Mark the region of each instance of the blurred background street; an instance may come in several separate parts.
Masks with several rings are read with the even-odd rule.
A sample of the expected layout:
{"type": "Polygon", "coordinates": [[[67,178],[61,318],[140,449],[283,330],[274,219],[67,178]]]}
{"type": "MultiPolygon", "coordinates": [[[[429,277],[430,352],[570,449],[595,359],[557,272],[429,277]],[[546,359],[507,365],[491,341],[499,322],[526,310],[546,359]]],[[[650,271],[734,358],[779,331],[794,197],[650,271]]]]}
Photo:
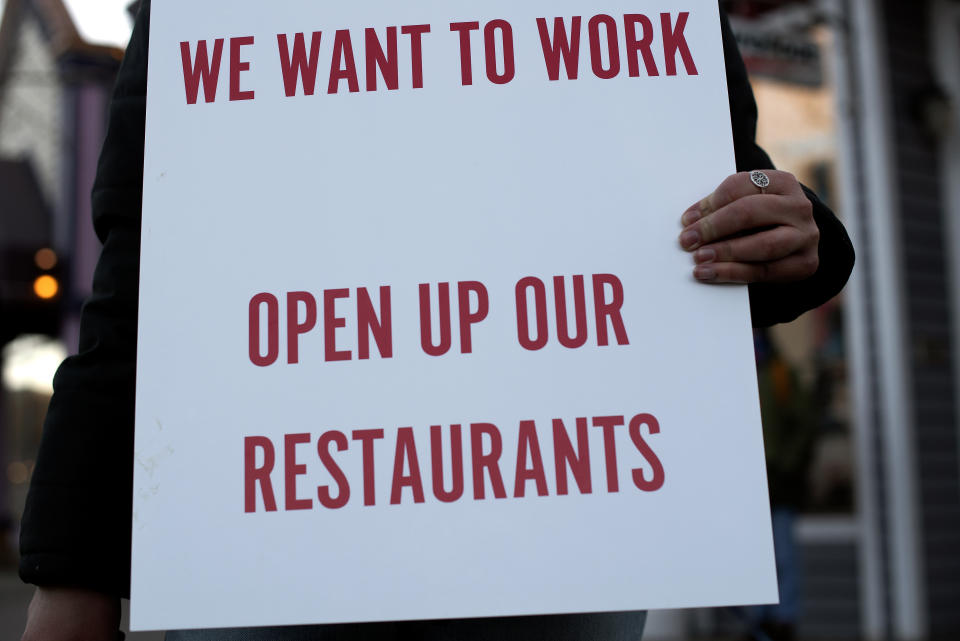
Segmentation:
{"type": "MultiPolygon", "coordinates": [[[[728,610],[662,611],[651,615],[645,639],[764,639],[937,640],[960,639],[960,342],[960,0],[725,0],[756,94],[760,115],[758,139],[779,168],[793,172],[835,210],[847,227],[857,249],[857,266],[847,289],[838,298],[792,322],[758,336],[758,359],[771,478],[778,550],[792,550],[783,568],[797,589],[788,615],[728,610]],[[782,615],[785,629],[770,623],[782,615]]],[[[16,578],[18,528],[57,363],[76,350],[80,307],[88,294],[100,246],[90,224],[90,191],[105,130],[108,100],[136,8],[126,0],[0,0],[0,416],[0,639],[20,638],[31,589],[16,578]]],[[[161,638],[157,633],[128,636],[135,641],[161,638]]]]}

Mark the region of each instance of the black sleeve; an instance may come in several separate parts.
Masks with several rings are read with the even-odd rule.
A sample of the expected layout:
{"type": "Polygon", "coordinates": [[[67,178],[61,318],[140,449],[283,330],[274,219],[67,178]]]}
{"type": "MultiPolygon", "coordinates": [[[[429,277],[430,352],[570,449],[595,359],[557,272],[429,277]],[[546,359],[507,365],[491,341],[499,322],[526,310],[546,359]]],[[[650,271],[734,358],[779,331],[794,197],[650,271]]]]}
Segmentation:
{"type": "MultiPolygon", "coordinates": [[[[854,261],[854,251],[844,227],[830,210],[811,190],[803,188],[812,205],[815,221],[820,231],[819,254],[819,268],[811,278],[793,283],[762,283],[749,285],[752,322],[756,328],[793,320],[803,313],[824,303],[840,292],[851,273],[854,261]]],[[[746,70],[726,15],[721,11],[722,30],[737,169],[742,172],[757,169],[772,169],[773,165],[768,155],[756,144],[757,108],[746,70]]]]}
{"type": "Polygon", "coordinates": [[[54,393],[45,422],[41,445],[22,520],[20,577],[29,583],[89,588],[122,597],[129,594],[138,279],[146,91],[149,0],[142,4],[118,77],[111,105],[107,135],[101,154],[92,195],[93,222],[103,247],[94,277],[93,292],[82,310],[79,353],[61,364],[54,381],[54,393]]]}

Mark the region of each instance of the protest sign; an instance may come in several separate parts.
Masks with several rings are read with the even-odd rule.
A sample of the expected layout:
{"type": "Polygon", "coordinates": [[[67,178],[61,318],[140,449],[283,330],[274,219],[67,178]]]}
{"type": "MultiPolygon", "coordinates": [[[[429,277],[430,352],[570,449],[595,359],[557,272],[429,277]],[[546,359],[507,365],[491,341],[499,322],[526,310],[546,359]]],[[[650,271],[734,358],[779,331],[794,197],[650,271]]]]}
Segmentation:
{"type": "Polygon", "coordinates": [[[746,289],[694,283],[691,258],[676,244],[681,213],[735,171],[717,3],[541,1],[301,3],[167,0],[152,7],[143,216],[133,535],[132,622],[135,629],[215,627],[627,610],[776,601],[776,587],[746,289]]]}

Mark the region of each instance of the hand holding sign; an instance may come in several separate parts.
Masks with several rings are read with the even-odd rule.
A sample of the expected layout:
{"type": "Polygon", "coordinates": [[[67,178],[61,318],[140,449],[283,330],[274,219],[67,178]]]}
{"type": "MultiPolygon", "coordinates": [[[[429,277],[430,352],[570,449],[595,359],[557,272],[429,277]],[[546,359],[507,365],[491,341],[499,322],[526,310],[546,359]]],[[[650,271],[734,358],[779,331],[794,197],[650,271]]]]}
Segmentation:
{"type": "Polygon", "coordinates": [[[767,171],[771,183],[763,192],[751,181],[748,173],[740,173],[730,176],[709,196],[694,205],[683,214],[681,221],[685,228],[679,237],[682,248],[693,252],[696,265],[694,275],[699,281],[722,283],[783,282],[800,280],[811,276],[818,267],[819,230],[814,220],[812,205],[794,176],[787,172],[767,171]]]}

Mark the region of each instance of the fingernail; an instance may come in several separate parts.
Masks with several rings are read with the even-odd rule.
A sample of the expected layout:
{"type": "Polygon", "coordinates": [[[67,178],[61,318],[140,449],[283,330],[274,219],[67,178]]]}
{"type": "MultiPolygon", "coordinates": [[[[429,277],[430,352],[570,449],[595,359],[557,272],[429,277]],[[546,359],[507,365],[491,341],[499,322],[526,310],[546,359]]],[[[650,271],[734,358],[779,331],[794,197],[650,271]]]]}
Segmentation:
{"type": "Polygon", "coordinates": [[[715,261],[717,257],[715,249],[705,248],[696,251],[694,255],[695,261],[700,264],[707,263],[711,263],[715,261]]]}
{"type": "Polygon", "coordinates": [[[679,239],[682,247],[689,250],[694,248],[700,243],[700,235],[698,231],[690,229],[681,234],[679,239]]]}
{"type": "Polygon", "coordinates": [[[681,219],[681,223],[686,227],[700,219],[702,216],[698,206],[694,206],[693,208],[689,209],[682,215],[681,219]]]}
{"type": "Polygon", "coordinates": [[[707,266],[697,266],[694,270],[694,277],[700,281],[714,281],[717,277],[716,270],[711,266],[705,265],[707,266]]]}

